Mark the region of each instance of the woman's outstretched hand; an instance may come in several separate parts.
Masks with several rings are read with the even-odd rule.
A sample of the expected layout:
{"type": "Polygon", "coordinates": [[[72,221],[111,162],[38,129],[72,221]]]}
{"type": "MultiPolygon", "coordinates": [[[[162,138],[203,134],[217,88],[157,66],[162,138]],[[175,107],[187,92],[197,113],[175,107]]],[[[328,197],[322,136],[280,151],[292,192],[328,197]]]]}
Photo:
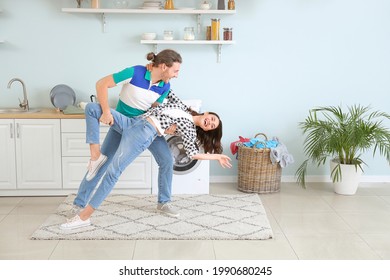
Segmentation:
{"type": "Polygon", "coordinates": [[[218,160],[220,164],[223,168],[231,168],[232,166],[230,157],[227,156],[223,154],[220,154],[218,160]]]}

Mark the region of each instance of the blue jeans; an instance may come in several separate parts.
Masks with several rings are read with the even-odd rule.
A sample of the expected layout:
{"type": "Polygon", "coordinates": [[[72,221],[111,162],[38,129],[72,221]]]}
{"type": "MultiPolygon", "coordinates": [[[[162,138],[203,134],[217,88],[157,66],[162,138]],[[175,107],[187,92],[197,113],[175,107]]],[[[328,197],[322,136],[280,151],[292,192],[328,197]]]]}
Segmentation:
{"type": "MultiPolygon", "coordinates": [[[[101,153],[107,156],[107,161],[99,170],[96,175],[91,181],[86,181],[85,175],[80,185],[74,204],[83,207],[85,207],[88,203],[94,190],[103,176],[111,165],[113,159],[116,154],[123,137],[123,124],[128,125],[129,118],[113,110],[112,111],[115,124],[109,130],[101,147],[101,153]]],[[[167,143],[164,137],[156,137],[148,148],[154,157],[159,167],[158,178],[158,203],[164,203],[171,201],[171,194],[173,170],[173,159],[167,143]]],[[[99,118],[102,113],[100,105],[95,103],[90,103],[86,106],[85,110],[87,126],[87,143],[95,142],[99,143],[99,118]]]]}

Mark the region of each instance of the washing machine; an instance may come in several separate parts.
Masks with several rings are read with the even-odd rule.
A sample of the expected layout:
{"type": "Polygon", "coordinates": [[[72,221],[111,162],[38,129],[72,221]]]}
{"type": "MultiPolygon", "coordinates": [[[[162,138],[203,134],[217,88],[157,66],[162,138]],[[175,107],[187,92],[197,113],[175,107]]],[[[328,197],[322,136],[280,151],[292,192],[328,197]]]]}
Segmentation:
{"type": "MultiPolygon", "coordinates": [[[[209,190],[210,174],[209,170],[210,166],[209,160],[192,160],[186,155],[182,138],[180,136],[168,135],[165,137],[172,154],[174,164],[173,169],[172,194],[208,194],[209,190]]],[[[183,100],[184,103],[200,113],[201,100],[183,100]]],[[[157,164],[155,163],[153,177],[154,184],[152,184],[152,193],[157,194],[158,190],[157,176],[158,172],[157,164]]],[[[199,152],[202,152],[201,147],[199,152]]]]}
{"type": "Polygon", "coordinates": [[[181,137],[169,135],[166,138],[174,160],[173,173],[172,190],[172,194],[209,194],[209,160],[191,160],[186,154],[184,147],[183,141],[181,137]]]}

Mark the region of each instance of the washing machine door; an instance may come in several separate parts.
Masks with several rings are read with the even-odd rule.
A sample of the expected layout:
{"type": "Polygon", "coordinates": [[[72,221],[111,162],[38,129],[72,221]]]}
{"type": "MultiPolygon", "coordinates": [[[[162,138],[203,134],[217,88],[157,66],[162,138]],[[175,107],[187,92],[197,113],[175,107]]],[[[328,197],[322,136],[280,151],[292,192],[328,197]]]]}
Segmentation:
{"type": "Polygon", "coordinates": [[[171,153],[173,157],[173,173],[178,175],[182,175],[187,174],[191,172],[197,168],[199,166],[200,162],[199,160],[191,160],[187,155],[185,151],[183,141],[181,137],[180,136],[168,135],[166,138],[169,147],[171,151],[171,153]]]}

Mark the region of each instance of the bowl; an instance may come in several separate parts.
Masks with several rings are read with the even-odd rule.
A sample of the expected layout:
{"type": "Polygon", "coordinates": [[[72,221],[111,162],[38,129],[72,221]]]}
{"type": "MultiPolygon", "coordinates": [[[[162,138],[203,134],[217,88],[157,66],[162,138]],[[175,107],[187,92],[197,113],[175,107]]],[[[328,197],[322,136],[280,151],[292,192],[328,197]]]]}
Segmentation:
{"type": "Polygon", "coordinates": [[[154,40],[156,37],[157,36],[156,33],[143,33],[142,35],[142,39],[145,40],[154,40]]]}

